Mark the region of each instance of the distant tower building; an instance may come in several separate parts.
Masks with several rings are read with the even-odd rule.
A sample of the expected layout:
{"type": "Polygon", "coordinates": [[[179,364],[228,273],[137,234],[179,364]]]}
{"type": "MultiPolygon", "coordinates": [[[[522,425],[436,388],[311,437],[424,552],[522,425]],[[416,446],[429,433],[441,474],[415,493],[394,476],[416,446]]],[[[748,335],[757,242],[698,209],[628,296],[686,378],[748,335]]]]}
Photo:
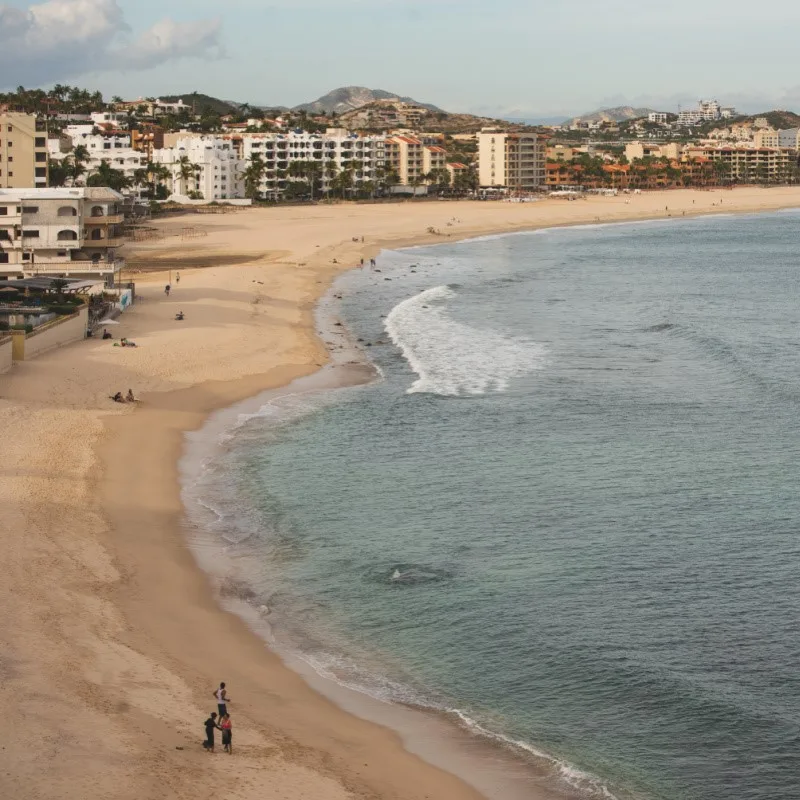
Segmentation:
{"type": "Polygon", "coordinates": [[[48,159],[46,123],[31,114],[2,111],[0,107],[0,188],[42,188],[48,186],[48,159]]]}

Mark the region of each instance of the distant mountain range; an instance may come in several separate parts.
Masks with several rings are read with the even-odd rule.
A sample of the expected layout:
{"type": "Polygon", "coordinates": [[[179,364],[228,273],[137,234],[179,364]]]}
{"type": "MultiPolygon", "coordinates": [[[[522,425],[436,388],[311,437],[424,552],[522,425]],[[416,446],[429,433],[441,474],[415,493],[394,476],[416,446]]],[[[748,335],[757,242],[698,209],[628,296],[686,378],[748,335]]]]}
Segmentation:
{"type": "Polygon", "coordinates": [[[569,121],[570,124],[575,124],[579,121],[586,122],[622,122],[647,116],[656,110],[642,107],[638,108],[628,106],[617,107],[601,109],[590,113],[578,116],[569,121]]]}
{"type": "Polygon", "coordinates": [[[291,110],[298,111],[304,111],[310,114],[328,114],[333,113],[340,114],[357,109],[370,103],[380,100],[391,100],[414,104],[435,112],[441,111],[435,106],[419,102],[410,97],[402,96],[380,89],[372,89],[356,86],[337,88],[312,102],[297,105],[291,110]]]}

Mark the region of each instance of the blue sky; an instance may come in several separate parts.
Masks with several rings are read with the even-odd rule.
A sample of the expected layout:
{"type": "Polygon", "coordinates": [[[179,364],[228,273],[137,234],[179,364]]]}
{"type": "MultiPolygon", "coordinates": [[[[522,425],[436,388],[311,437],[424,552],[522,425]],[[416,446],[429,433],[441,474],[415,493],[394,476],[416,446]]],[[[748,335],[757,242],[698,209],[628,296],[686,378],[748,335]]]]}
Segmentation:
{"type": "Polygon", "coordinates": [[[71,82],[127,97],[197,91],[239,101],[294,106],[342,85],[362,85],[407,94],[450,110],[513,116],[570,115],[609,105],[646,105],[670,111],[706,96],[753,111],[776,107],[800,110],[800,71],[794,70],[800,3],[774,0],[762,7],[742,0],[673,0],[657,3],[637,0],[225,0],[0,0],[0,88],[71,82]]]}

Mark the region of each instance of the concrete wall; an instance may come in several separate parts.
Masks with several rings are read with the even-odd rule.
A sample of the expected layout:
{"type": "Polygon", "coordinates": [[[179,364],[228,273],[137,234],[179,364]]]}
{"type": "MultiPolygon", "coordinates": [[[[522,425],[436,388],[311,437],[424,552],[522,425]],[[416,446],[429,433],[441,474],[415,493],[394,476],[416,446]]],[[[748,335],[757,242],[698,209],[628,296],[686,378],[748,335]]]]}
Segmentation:
{"type": "Polygon", "coordinates": [[[13,332],[13,361],[19,361],[30,360],[41,354],[53,349],[85,338],[88,324],[88,309],[84,306],[78,313],[67,317],[61,317],[27,334],[22,331],[13,332]]]}
{"type": "Polygon", "coordinates": [[[12,337],[9,336],[3,339],[1,334],[0,337],[0,375],[11,368],[13,361],[12,359],[13,347],[12,337]]]}

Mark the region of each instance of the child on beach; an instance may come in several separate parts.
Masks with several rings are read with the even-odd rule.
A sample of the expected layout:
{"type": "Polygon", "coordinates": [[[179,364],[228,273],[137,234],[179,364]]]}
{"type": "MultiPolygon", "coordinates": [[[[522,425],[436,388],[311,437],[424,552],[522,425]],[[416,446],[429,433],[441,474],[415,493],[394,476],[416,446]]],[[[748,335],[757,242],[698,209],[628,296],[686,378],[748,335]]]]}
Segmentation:
{"type": "Polygon", "coordinates": [[[222,731],[222,742],[224,750],[229,754],[232,754],[232,725],[230,715],[225,714],[220,723],[220,728],[222,731]]]}

